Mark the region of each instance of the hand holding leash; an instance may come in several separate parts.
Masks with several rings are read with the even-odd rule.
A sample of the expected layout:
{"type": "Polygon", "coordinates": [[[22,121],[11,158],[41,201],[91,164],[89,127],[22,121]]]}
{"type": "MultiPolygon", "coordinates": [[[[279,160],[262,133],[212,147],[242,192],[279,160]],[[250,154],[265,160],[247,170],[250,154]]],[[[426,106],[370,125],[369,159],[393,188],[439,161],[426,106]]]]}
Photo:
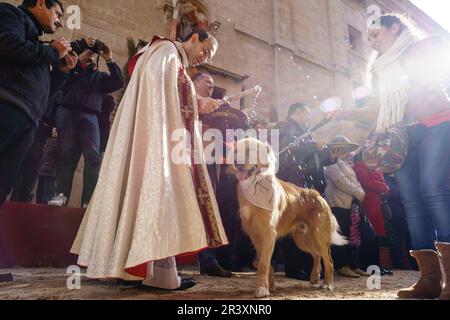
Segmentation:
{"type": "Polygon", "coordinates": [[[311,129],[307,131],[304,135],[298,137],[294,137],[294,142],[289,144],[289,145],[280,151],[279,154],[280,155],[304,143],[304,140],[308,138],[313,133],[327,124],[332,121],[333,117],[325,116],[323,120],[317,125],[311,129]]]}

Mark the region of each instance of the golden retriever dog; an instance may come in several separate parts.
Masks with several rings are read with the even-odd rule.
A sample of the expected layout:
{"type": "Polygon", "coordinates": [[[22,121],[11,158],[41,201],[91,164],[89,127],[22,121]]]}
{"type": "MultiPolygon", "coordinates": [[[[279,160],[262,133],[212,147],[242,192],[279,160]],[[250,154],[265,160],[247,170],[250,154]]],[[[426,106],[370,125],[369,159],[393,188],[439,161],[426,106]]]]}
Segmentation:
{"type": "Polygon", "coordinates": [[[276,179],[276,157],[270,146],[258,140],[250,138],[237,142],[235,149],[235,160],[230,170],[238,177],[238,196],[240,207],[240,215],[244,231],[248,234],[257,252],[258,262],[255,297],[262,298],[270,296],[270,291],[274,290],[274,280],[271,260],[276,240],[290,235],[300,249],[311,254],[313,258],[313,268],[310,281],[314,287],[320,287],[321,258],[324,263],[324,279],[322,289],[333,290],[333,275],[334,271],[331,253],[331,245],[347,245],[346,239],[339,234],[339,226],[328,204],[316,190],[303,189],[289,183],[276,179]]]}

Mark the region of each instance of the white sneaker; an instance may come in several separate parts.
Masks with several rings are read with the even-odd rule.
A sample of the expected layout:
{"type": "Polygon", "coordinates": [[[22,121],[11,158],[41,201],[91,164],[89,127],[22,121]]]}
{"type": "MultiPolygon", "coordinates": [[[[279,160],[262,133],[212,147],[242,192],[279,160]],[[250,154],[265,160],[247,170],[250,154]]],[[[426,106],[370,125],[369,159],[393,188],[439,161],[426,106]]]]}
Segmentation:
{"type": "Polygon", "coordinates": [[[85,203],[82,205],[82,209],[87,209],[89,205],[89,203],[85,203]]]}
{"type": "Polygon", "coordinates": [[[66,196],[63,195],[65,194],[59,194],[51,199],[48,203],[49,206],[58,207],[62,207],[66,205],[68,200],[66,196]]]}

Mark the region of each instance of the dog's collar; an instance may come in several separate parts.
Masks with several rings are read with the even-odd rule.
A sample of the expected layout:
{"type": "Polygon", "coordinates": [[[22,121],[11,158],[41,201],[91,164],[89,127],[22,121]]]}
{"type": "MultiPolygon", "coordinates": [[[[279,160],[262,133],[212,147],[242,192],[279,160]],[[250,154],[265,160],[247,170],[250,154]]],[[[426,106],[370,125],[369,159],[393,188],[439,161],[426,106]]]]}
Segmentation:
{"type": "Polygon", "coordinates": [[[239,182],[244,196],[253,206],[267,210],[272,211],[276,208],[277,204],[276,198],[276,179],[271,176],[265,176],[257,175],[249,178],[239,182]]]}
{"type": "MultiPolygon", "coordinates": [[[[246,173],[245,179],[242,180],[247,180],[254,178],[252,177],[254,177],[258,176],[261,172],[257,167],[254,167],[250,170],[243,170],[237,169],[239,173],[246,173]]],[[[240,180],[241,182],[241,179],[239,179],[240,180]]]]}
{"type": "Polygon", "coordinates": [[[248,177],[250,178],[255,177],[262,172],[258,171],[260,172],[257,171],[260,170],[256,167],[253,167],[249,172],[248,170],[248,177]]]}

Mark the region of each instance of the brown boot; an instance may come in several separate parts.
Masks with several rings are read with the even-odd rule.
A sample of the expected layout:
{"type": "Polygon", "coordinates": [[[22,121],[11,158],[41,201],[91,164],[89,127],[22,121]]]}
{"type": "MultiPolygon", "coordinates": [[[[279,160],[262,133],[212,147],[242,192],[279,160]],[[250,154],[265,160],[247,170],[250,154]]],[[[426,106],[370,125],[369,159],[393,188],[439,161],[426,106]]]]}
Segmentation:
{"type": "Polygon", "coordinates": [[[439,298],[441,300],[450,300],[450,243],[437,243],[436,245],[443,270],[443,275],[444,285],[441,294],[439,298]]]}
{"type": "Polygon", "coordinates": [[[439,297],[441,293],[441,280],[442,276],[438,256],[436,252],[432,250],[419,250],[410,252],[411,256],[415,258],[418,264],[421,275],[421,277],[416,284],[409,288],[400,290],[397,295],[401,298],[406,299],[435,299],[439,297]]]}

